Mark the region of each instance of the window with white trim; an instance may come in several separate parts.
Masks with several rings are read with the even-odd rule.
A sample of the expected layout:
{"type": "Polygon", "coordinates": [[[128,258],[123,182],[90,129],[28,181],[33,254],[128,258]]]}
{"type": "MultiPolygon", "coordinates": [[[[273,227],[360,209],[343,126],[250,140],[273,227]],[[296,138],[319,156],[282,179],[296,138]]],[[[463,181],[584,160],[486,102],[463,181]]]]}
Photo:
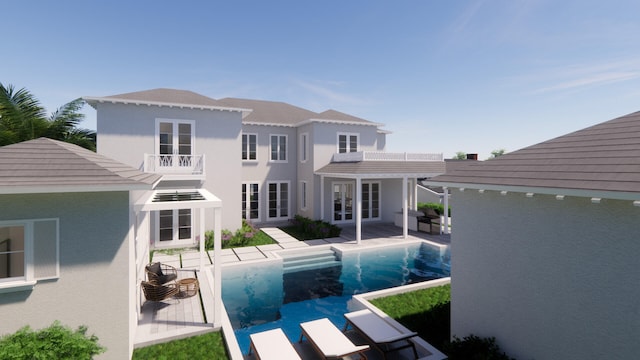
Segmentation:
{"type": "Polygon", "coordinates": [[[259,207],[259,183],[242,183],[242,218],[245,219],[255,220],[260,218],[259,207]]]}
{"type": "Polygon", "coordinates": [[[301,181],[300,184],[300,206],[301,210],[306,210],[307,208],[307,182],[305,181],[301,181]]]}
{"type": "Polygon", "coordinates": [[[268,220],[289,219],[289,181],[284,181],[282,182],[271,182],[267,183],[267,190],[268,216],[268,220]]]}
{"type": "Polygon", "coordinates": [[[308,159],[308,153],[309,149],[308,140],[308,133],[302,133],[300,136],[300,140],[299,144],[300,150],[300,162],[306,162],[308,159]]]}
{"type": "Polygon", "coordinates": [[[287,162],[287,135],[270,135],[270,144],[271,154],[270,159],[272,162],[276,161],[283,162],[287,162]]]}
{"type": "Polygon", "coordinates": [[[363,220],[368,219],[380,219],[380,189],[381,187],[380,182],[363,182],[361,186],[362,186],[362,212],[361,212],[363,220]]]}
{"type": "Polygon", "coordinates": [[[242,134],[242,160],[257,160],[257,134],[242,134]]]}
{"type": "Polygon", "coordinates": [[[0,221],[0,289],[16,288],[30,284],[34,284],[37,280],[51,279],[59,277],[59,248],[58,219],[37,219],[33,220],[0,221]]]}
{"type": "Polygon", "coordinates": [[[338,153],[342,153],[357,152],[359,147],[359,134],[355,133],[338,133],[338,143],[337,145],[338,153]]]}

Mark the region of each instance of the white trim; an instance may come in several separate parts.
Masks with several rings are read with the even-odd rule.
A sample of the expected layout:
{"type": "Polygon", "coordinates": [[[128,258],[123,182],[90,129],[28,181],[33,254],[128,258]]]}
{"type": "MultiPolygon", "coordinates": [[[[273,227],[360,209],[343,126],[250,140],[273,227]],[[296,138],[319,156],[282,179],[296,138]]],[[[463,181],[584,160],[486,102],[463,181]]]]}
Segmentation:
{"type": "Polygon", "coordinates": [[[243,159],[241,153],[241,160],[244,162],[257,162],[259,158],[258,153],[259,153],[258,148],[258,133],[243,133],[245,132],[241,133],[241,147],[242,145],[242,139],[246,134],[247,138],[247,149],[242,148],[243,153],[246,149],[247,155],[247,159],[243,159]],[[249,158],[250,152],[250,147],[251,143],[249,140],[251,136],[255,136],[255,141],[256,151],[255,155],[256,157],[255,159],[251,159],[249,158]]]}
{"type": "MultiPolygon", "coordinates": [[[[249,185],[257,185],[258,189],[257,191],[258,197],[258,217],[254,218],[246,217],[251,212],[250,205],[250,200],[247,198],[246,203],[247,207],[241,210],[245,216],[246,220],[260,222],[262,218],[262,205],[261,207],[262,199],[262,190],[261,183],[257,181],[243,181],[240,185],[246,185],[248,190],[249,185]]],[[[241,195],[242,197],[242,190],[241,195]]]]}
{"type": "MultiPolygon", "coordinates": [[[[179,124],[189,124],[191,132],[191,141],[190,148],[191,156],[196,155],[196,133],[195,129],[196,125],[196,120],[161,118],[155,118],[155,125],[154,150],[156,155],[171,155],[169,154],[160,154],[160,123],[172,123],[172,155],[179,155],[179,149],[180,145],[179,140],[180,133],[179,132],[179,124]]],[[[178,167],[175,163],[172,167],[178,167]]],[[[155,168],[157,170],[163,168],[155,168]]]]}
{"type": "Polygon", "coordinates": [[[358,152],[360,149],[360,133],[346,132],[337,132],[336,141],[336,153],[341,153],[340,150],[340,136],[346,136],[346,153],[354,152],[355,151],[351,151],[351,145],[350,139],[352,136],[356,136],[357,140],[357,142],[355,152],[358,152]]]}
{"type": "Polygon", "coordinates": [[[0,186],[0,194],[30,194],[53,193],[70,193],[93,192],[129,191],[132,190],[151,190],[159,183],[161,179],[159,179],[152,184],[146,184],[141,182],[137,183],[133,183],[133,179],[131,184],[115,185],[111,184],[107,185],[95,184],[97,185],[75,185],[71,184],[65,185],[49,185],[27,186],[0,186]]]}
{"type": "Polygon", "coordinates": [[[35,219],[26,219],[6,220],[0,221],[0,227],[22,227],[24,232],[23,238],[24,246],[23,252],[24,270],[24,275],[13,277],[0,279],[0,293],[4,293],[31,290],[39,280],[59,279],[60,275],[60,233],[59,218],[37,218],[35,219]],[[37,265],[35,262],[35,224],[39,222],[51,222],[55,222],[55,274],[51,276],[36,277],[35,270],[37,265]]]}
{"type": "Polygon", "coordinates": [[[269,181],[267,182],[265,199],[267,204],[266,209],[266,221],[277,221],[286,220],[292,218],[291,209],[291,182],[288,180],[276,180],[274,181],[269,181]],[[277,198],[276,217],[271,217],[270,214],[271,209],[269,204],[270,200],[270,193],[269,188],[271,184],[277,184],[277,198]],[[280,195],[281,191],[281,184],[287,183],[287,216],[280,216],[281,203],[281,199],[280,195]]]}
{"type": "Polygon", "coordinates": [[[299,148],[299,155],[300,163],[305,163],[308,161],[309,157],[309,134],[308,132],[300,133],[298,146],[299,148]]]}
{"type": "MultiPolygon", "coordinates": [[[[369,209],[367,209],[369,212],[369,218],[362,217],[362,222],[373,221],[377,221],[381,220],[382,216],[381,217],[382,211],[382,185],[381,181],[374,180],[370,181],[366,181],[362,180],[361,182],[361,186],[364,186],[365,184],[369,185],[369,191],[370,195],[369,202],[369,209]],[[373,183],[378,185],[378,217],[371,217],[373,207],[372,187],[373,183]]],[[[363,210],[365,204],[362,202],[363,210]]],[[[364,192],[361,193],[364,194],[364,192]]]]}
{"type": "Polygon", "coordinates": [[[307,186],[308,182],[303,180],[301,181],[300,182],[300,192],[299,196],[300,200],[300,208],[303,212],[307,210],[307,186]]]}
{"type": "Polygon", "coordinates": [[[339,120],[317,119],[308,119],[302,121],[298,123],[291,124],[285,123],[273,123],[250,121],[243,121],[242,124],[245,125],[266,126],[277,127],[282,127],[295,128],[303,126],[308,124],[315,123],[328,124],[349,125],[364,126],[368,126],[381,127],[386,125],[382,123],[376,123],[365,120],[366,122],[339,120]]]}
{"type": "Polygon", "coordinates": [[[269,134],[269,162],[274,163],[288,163],[289,155],[288,156],[289,150],[289,143],[287,134],[269,134]],[[272,139],[275,137],[277,140],[277,150],[276,148],[277,159],[273,160],[272,156],[273,151],[272,146],[272,139]],[[284,137],[284,145],[285,149],[284,156],[286,158],[282,159],[280,157],[280,149],[282,146],[281,137],[284,137]]]}
{"type": "Polygon", "coordinates": [[[345,224],[352,223],[356,220],[354,203],[356,195],[356,181],[335,180],[331,182],[331,194],[330,196],[331,212],[330,211],[331,217],[330,222],[333,224],[345,224]],[[352,185],[352,198],[351,215],[351,219],[344,219],[347,213],[343,210],[346,201],[345,194],[345,189],[343,185],[352,185]],[[341,188],[341,196],[340,203],[341,207],[340,212],[341,220],[335,220],[336,211],[335,208],[335,201],[334,197],[335,193],[335,186],[340,184],[341,188]]]}
{"type": "Polygon", "coordinates": [[[95,108],[94,103],[110,103],[114,104],[119,103],[123,104],[142,105],[165,107],[187,109],[212,110],[235,112],[242,112],[243,118],[253,111],[252,109],[238,108],[221,106],[186,104],[154,101],[125,99],[119,98],[85,96],[81,98],[95,108]]]}

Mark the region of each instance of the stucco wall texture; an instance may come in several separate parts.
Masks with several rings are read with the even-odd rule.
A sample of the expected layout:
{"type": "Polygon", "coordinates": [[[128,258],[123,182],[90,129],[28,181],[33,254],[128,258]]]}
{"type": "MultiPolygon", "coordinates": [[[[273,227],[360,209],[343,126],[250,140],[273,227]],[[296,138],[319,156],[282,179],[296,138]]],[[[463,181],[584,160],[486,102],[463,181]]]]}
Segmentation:
{"type": "Polygon", "coordinates": [[[501,194],[492,190],[484,193],[468,189],[462,192],[454,188],[452,198],[456,225],[452,237],[452,334],[460,338],[470,334],[495,337],[504,351],[518,359],[579,359],[592,358],[625,359],[637,358],[640,348],[640,273],[638,267],[640,256],[640,208],[634,207],[632,202],[602,199],[601,204],[593,204],[589,198],[565,197],[563,201],[547,195],[535,195],[529,199],[522,193],[501,194]]]}

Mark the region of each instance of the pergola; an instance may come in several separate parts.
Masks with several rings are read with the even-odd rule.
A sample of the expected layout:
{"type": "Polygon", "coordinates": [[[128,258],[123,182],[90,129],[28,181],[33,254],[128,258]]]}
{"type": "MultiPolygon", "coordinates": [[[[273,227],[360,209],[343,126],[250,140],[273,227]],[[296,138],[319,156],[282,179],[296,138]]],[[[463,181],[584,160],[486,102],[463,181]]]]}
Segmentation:
{"type": "MultiPolygon", "coordinates": [[[[444,162],[440,161],[360,161],[356,162],[333,162],[316,171],[315,174],[320,176],[320,189],[321,207],[320,211],[323,218],[325,212],[324,207],[325,197],[324,190],[326,177],[356,180],[355,188],[356,238],[357,245],[361,243],[362,235],[362,180],[367,179],[402,179],[402,201],[403,237],[408,238],[409,191],[408,186],[408,179],[430,178],[444,173],[444,162]]],[[[448,209],[448,189],[444,187],[444,207],[448,209]]],[[[448,214],[445,210],[444,228],[448,230],[448,214]]],[[[417,188],[414,184],[414,192],[413,199],[417,198],[417,188]]]]}
{"type": "Polygon", "coordinates": [[[209,208],[214,210],[214,257],[213,261],[214,275],[213,287],[214,301],[214,324],[220,324],[221,320],[221,311],[222,307],[221,290],[222,285],[221,276],[221,229],[222,201],[217,197],[205,189],[180,189],[176,190],[158,189],[149,192],[142,197],[134,206],[135,213],[179,209],[192,209],[197,211],[200,216],[198,233],[199,239],[199,272],[203,271],[205,264],[205,210],[209,208]]]}

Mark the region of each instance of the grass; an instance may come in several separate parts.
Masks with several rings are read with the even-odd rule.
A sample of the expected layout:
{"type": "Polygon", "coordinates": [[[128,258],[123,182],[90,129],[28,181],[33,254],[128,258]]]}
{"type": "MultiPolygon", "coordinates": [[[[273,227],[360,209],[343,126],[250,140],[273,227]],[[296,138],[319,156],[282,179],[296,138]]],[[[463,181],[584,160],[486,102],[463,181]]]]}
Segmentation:
{"type": "Polygon", "coordinates": [[[374,305],[399,322],[406,327],[418,333],[420,337],[434,346],[439,349],[445,349],[449,345],[450,339],[450,285],[439,286],[371,300],[374,305]]]}
{"type": "Polygon", "coordinates": [[[134,350],[132,360],[161,360],[216,359],[229,359],[224,343],[221,332],[213,332],[202,335],[150,346],[134,350]]]}

